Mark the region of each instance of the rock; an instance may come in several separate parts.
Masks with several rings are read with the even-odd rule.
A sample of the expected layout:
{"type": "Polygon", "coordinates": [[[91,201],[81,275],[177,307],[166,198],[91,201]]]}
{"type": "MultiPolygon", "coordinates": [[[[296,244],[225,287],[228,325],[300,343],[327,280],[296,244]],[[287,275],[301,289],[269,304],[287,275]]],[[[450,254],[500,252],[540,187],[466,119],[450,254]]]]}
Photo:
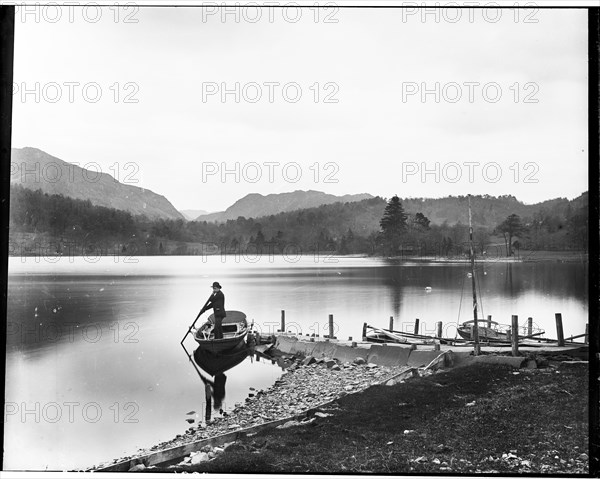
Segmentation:
{"type": "Polygon", "coordinates": [[[142,471],[146,469],[146,466],[143,464],[138,464],[130,468],[128,472],[137,472],[142,471]]]}
{"type": "Polygon", "coordinates": [[[579,456],[578,455],[578,459],[582,461],[587,461],[589,458],[587,454],[583,453],[579,456]]]}
{"type": "Polygon", "coordinates": [[[200,452],[192,457],[191,462],[192,465],[198,464],[202,462],[208,461],[210,458],[208,453],[204,452],[200,452]]]}
{"type": "Polygon", "coordinates": [[[225,448],[226,451],[230,452],[241,451],[245,451],[246,449],[245,445],[234,443],[225,448]]]}
{"type": "Polygon", "coordinates": [[[302,361],[302,365],[307,366],[316,363],[317,359],[312,356],[308,356],[302,361]]]}
{"type": "Polygon", "coordinates": [[[405,436],[406,434],[410,434],[416,432],[413,430],[404,430],[403,434],[404,432],[405,436]]]}
{"type": "Polygon", "coordinates": [[[356,357],[353,362],[355,363],[353,364],[361,365],[366,364],[366,360],[364,358],[360,357],[356,357]]]}
{"type": "Polygon", "coordinates": [[[328,368],[332,368],[337,365],[336,361],[331,359],[325,362],[326,367],[328,368]]]}
{"type": "Polygon", "coordinates": [[[328,417],[333,415],[334,414],[330,414],[321,412],[315,412],[315,416],[322,418],[328,417]]]}
{"type": "Polygon", "coordinates": [[[525,367],[527,369],[537,369],[537,363],[535,359],[530,359],[528,360],[527,361],[525,367]]]}
{"type": "Polygon", "coordinates": [[[378,367],[378,365],[373,363],[368,363],[366,366],[368,367],[366,368],[373,369],[378,367]]]}
{"type": "Polygon", "coordinates": [[[231,430],[237,429],[241,428],[241,425],[237,424],[232,424],[228,426],[228,429],[231,430]]]}
{"type": "Polygon", "coordinates": [[[341,370],[340,366],[336,364],[337,365],[334,365],[331,369],[334,371],[339,371],[341,370]]]}
{"type": "Polygon", "coordinates": [[[549,367],[549,362],[547,358],[542,357],[538,357],[536,358],[537,368],[545,368],[549,367]]]}

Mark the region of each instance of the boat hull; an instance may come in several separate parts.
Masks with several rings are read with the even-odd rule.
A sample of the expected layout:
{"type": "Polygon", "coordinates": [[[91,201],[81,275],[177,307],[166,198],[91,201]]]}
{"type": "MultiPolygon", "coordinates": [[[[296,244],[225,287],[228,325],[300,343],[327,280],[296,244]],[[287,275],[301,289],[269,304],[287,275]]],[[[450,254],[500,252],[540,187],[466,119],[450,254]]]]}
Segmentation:
{"type": "MultiPolygon", "coordinates": [[[[478,331],[480,340],[499,340],[508,341],[508,334],[490,328],[479,326],[478,331]]],[[[460,336],[464,339],[469,340],[473,340],[472,329],[470,328],[458,328],[457,331],[460,336]]]]}
{"type": "Polygon", "coordinates": [[[215,339],[212,330],[212,322],[214,325],[214,314],[210,315],[207,322],[204,324],[195,332],[194,337],[200,348],[215,353],[232,350],[244,341],[248,331],[248,327],[245,313],[238,311],[227,311],[227,315],[222,321],[223,338],[219,339],[215,339]]]}

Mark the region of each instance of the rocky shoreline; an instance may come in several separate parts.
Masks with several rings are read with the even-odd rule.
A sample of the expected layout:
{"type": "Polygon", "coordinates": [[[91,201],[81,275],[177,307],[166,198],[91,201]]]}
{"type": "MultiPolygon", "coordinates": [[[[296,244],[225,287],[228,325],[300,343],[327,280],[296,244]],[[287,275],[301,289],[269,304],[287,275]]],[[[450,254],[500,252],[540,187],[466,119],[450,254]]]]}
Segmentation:
{"type": "MultiPolygon", "coordinates": [[[[231,432],[298,415],[311,409],[351,394],[361,392],[372,386],[386,382],[411,368],[404,366],[387,367],[365,362],[361,357],[352,362],[341,363],[334,359],[308,357],[304,358],[296,357],[289,359],[290,366],[286,368],[274,385],[264,390],[250,391],[244,404],[237,404],[234,410],[214,419],[207,424],[188,428],[184,433],[150,448],[138,450],[135,454],[110,461],[93,468],[98,469],[121,462],[142,457],[155,452],[222,435],[231,432]]],[[[201,460],[210,460],[224,449],[206,447],[199,453],[186,458],[195,464],[201,460]]],[[[135,470],[144,470],[140,463],[135,470]]]]}

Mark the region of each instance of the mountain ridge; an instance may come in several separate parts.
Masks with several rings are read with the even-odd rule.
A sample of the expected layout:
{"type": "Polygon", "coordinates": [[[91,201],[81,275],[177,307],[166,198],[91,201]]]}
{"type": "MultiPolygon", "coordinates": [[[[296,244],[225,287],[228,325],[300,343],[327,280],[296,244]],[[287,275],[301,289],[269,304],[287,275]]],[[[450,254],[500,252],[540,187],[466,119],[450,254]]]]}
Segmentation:
{"type": "Polygon", "coordinates": [[[340,202],[355,202],[374,197],[368,193],[350,194],[338,196],[314,190],[296,190],[291,192],[267,194],[251,193],[238,200],[224,211],[199,216],[193,221],[222,222],[235,219],[239,217],[254,218],[310,208],[340,202]]]}
{"type": "Polygon", "coordinates": [[[112,176],[104,172],[91,170],[80,167],[76,164],[67,162],[40,149],[32,147],[11,148],[11,184],[19,184],[29,189],[41,191],[48,194],[61,194],[75,199],[88,200],[94,205],[107,207],[125,211],[135,214],[142,214],[152,219],[162,218],[167,219],[184,219],[183,215],[171,204],[167,198],[151,190],[120,182],[112,176]]]}

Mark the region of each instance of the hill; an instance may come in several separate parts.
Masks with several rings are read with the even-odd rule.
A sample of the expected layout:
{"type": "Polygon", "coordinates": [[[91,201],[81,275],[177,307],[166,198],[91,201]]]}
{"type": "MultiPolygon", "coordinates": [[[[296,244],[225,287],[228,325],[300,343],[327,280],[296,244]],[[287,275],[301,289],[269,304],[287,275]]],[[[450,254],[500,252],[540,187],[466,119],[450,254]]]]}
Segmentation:
{"type": "Polygon", "coordinates": [[[208,214],[210,213],[204,210],[181,210],[179,211],[183,216],[184,218],[190,221],[193,220],[199,216],[208,214]]]}
{"type": "MultiPolygon", "coordinates": [[[[40,190],[44,193],[53,194],[58,194],[80,200],[88,200],[94,205],[126,211],[136,215],[142,214],[152,219],[162,218],[167,219],[182,219],[183,217],[165,197],[150,190],[119,182],[109,174],[79,167],[75,164],[68,163],[45,152],[35,148],[26,147],[19,149],[14,147],[11,151],[11,185],[17,184],[32,190],[40,190]]],[[[80,162],[85,163],[85,159],[80,162]]]]}
{"type": "Polygon", "coordinates": [[[360,194],[338,196],[317,191],[311,190],[305,191],[297,190],[292,192],[276,194],[262,195],[257,193],[249,194],[237,201],[223,212],[218,212],[210,214],[198,216],[195,221],[222,222],[235,219],[239,217],[254,218],[303,209],[339,202],[354,202],[372,198],[372,195],[366,193],[360,194]]]}

